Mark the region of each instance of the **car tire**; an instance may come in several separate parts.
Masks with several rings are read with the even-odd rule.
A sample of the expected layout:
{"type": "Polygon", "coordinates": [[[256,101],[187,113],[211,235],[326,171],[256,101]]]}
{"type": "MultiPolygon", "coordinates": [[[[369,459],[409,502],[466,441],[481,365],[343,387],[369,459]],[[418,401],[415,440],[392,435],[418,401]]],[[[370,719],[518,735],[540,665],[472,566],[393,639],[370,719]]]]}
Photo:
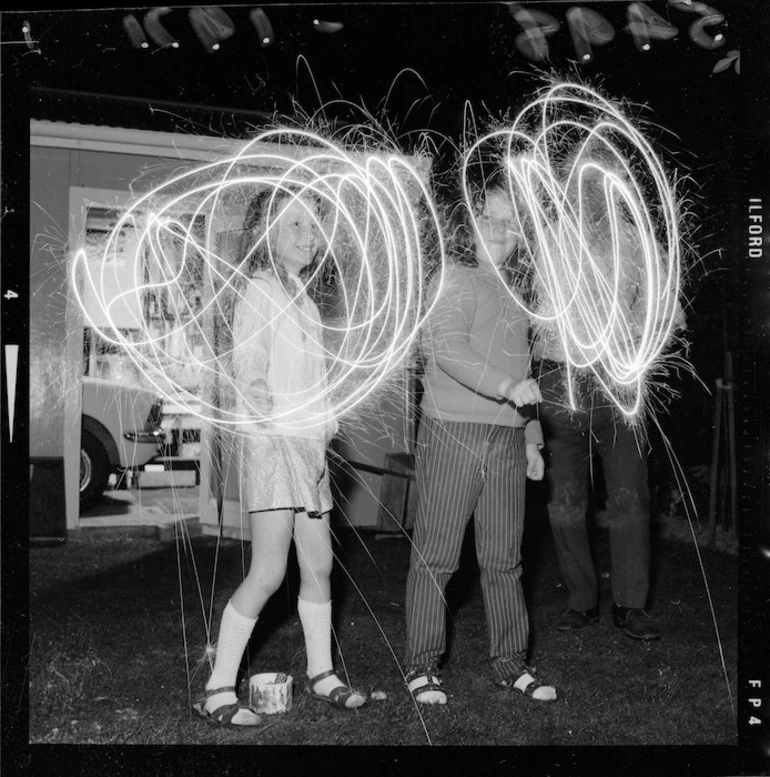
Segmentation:
{"type": "Polygon", "coordinates": [[[99,502],[103,493],[107,486],[111,469],[108,456],[104,447],[95,436],[82,429],[81,435],[80,470],[80,512],[86,511],[99,502]]]}

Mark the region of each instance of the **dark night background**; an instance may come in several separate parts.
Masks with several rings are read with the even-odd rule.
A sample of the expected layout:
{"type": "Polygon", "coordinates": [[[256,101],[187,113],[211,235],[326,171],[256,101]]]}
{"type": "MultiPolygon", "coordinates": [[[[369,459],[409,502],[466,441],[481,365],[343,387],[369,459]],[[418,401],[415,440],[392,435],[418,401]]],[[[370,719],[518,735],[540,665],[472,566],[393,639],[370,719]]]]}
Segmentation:
{"type": "MultiPolygon", "coordinates": [[[[668,163],[692,178],[687,188],[693,225],[692,272],[687,286],[690,357],[706,387],[722,376],[725,351],[735,359],[741,462],[738,469],[746,484],[742,497],[747,542],[763,536],[767,486],[766,447],[756,448],[766,418],[768,277],[766,266],[754,267],[746,256],[747,198],[763,196],[767,188],[767,57],[761,57],[763,42],[754,43],[766,17],[760,1],[712,0],[725,17],[726,46],[710,52],[693,43],[685,32],[695,17],[655,1],[648,4],[682,31],[674,41],[653,41],[650,52],[639,52],[625,28],[628,2],[555,2],[527,3],[558,18],[561,28],[549,38],[550,60],[535,65],[516,49],[515,37],[521,31],[504,3],[421,4],[263,5],[274,30],[274,43],[263,48],[248,13],[256,6],[222,6],[236,28],[218,52],[206,53],[192,30],[185,5],[161,17],[162,24],[180,43],[179,48],[133,49],[121,22],[131,12],[141,21],[148,9],[21,11],[2,15],[3,273],[26,283],[23,264],[11,266],[9,257],[26,254],[28,225],[28,118],[240,137],[276,116],[293,114],[293,100],[307,114],[336,97],[363,103],[377,116],[383,108],[402,134],[408,151],[410,134],[426,129],[459,141],[466,99],[478,116],[519,109],[539,84],[538,71],[578,75],[600,86],[611,96],[646,106],[640,116],[652,123],[648,131],[669,150],[668,163]],[[615,40],[594,50],[594,62],[578,67],[564,13],[572,5],[589,7],[601,13],[615,28],[615,40]],[[713,66],[731,49],[741,49],[743,72],[712,73],[713,66]],[[19,43],[22,21],[29,20],[39,52],[19,43]],[[341,31],[327,34],[314,29],[313,19],[343,23],[341,31]],[[408,74],[396,78],[405,67],[420,75],[408,74]]],[[[678,386],[683,395],[663,422],[685,464],[709,463],[714,400],[694,380],[685,377],[678,386]]],[[[439,147],[438,170],[451,156],[451,143],[439,147]]],[[[3,316],[4,334],[25,325],[3,316]]],[[[332,106],[325,114],[344,120],[350,113],[332,106]]],[[[742,556],[749,576],[751,557],[742,556]]]]}
{"type": "MultiPolygon", "coordinates": [[[[180,47],[133,49],[121,21],[130,13],[142,21],[147,9],[87,10],[6,16],[3,37],[12,40],[24,18],[29,20],[40,53],[19,46],[6,52],[5,78],[24,80],[33,118],[239,137],[277,115],[293,115],[295,104],[308,115],[338,97],[363,104],[377,116],[385,115],[403,135],[405,147],[424,128],[457,141],[462,133],[464,104],[468,100],[477,116],[519,109],[539,84],[538,70],[582,76],[601,86],[610,95],[644,107],[640,117],[651,123],[650,134],[668,148],[670,165],[693,178],[685,193],[692,198],[693,264],[688,288],[691,358],[707,387],[722,375],[724,351],[736,354],[743,306],[734,304],[740,297],[740,276],[736,273],[743,204],[739,195],[745,158],[745,83],[732,69],[712,75],[712,67],[729,50],[740,47],[739,21],[729,14],[721,29],[728,41],[722,48],[708,52],[691,41],[685,31],[696,17],[660,3],[651,4],[683,32],[673,41],[654,41],[650,52],[639,52],[625,28],[627,2],[584,3],[603,14],[615,29],[615,40],[594,50],[595,60],[589,66],[578,67],[564,13],[573,3],[532,3],[560,20],[560,29],[549,38],[550,59],[536,66],[516,49],[515,36],[521,31],[504,3],[443,5],[423,4],[319,6],[303,5],[265,6],[274,34],[273,44],[263,47],[248,14],[254,6],[224,7],[236,31],[217,52],[206,52],[191,27],[185,6],[159,17],[180,47]],[[342,23],[341,31],[325,34],[315,30],[313,19],[342,23]]],[[[667,431],[674,439],[685,425],[688,432],[676,443],[681,455],[694,465],[710,441],[711,403],[703,390],[686,378],[679,391],[692,393],[692,402],[680,406],[667,431]]],[[[326,108],[327,118],[362,118],[339,104],[326,108]]],[[[451,155],[450,143],[438,148],[437,171],[451,155]]]]}

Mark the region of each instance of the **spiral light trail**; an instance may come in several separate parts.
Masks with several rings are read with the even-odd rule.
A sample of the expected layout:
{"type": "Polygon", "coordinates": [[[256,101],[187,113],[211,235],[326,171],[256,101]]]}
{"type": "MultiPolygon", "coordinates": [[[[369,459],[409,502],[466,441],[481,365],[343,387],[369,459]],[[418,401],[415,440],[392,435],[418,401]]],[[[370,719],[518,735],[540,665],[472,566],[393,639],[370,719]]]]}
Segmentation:
{"type": "Polygon", "coordinates": [[[544,90],[506,126],[501,126],[471,143],[463,165],[464,196],[470,207],[472,198],[470,183],[474,166],[494,157],[503,168],[505,182],[515,205],[517,231],[522,235],[524,263],[531,269],[533,302],[521,302],[530,317],[535,334],[554,346],[567,365],[569,405],[576,407],[575,379],[589,372],[600,384],[606,396],[631,421],[644,409],[648,379],[662,360],[680,321],[681,243],[676,192],[651,144],[617,105],[585,85],[557,82],[544,90]]]}
{"type": "MultiPolygon", "coordinates": [[[[132,202],[113,229],[99,257],[89,260],[85,250],[76,253],[72,274],[73,290],[88,322],[100,336],[129,355],[149,384],[200,419],[233,429],[248,421],[295,423],[310,426],[327,423],[329,412],[339,419],[370,399],[389,379],[410,353],[424,318],[431,312],[424,295],[429,262],[444,267],[440,220],[418,164],[400,154],[359,146],[351,151],[309,130],[280,128],[261,133],[234,155],[181,173],[132,202]],[[310,197],[321,204],[317,223],[323,252],[308,286],[329,277],[336,278],[333,314],[323,318],[325,354],[328,368],[323,383],[305,397],[272,415],[242,397],[249,416],[234,409],[237,390],[229,361],[232,355],[231,306],[240,279],[244,279],[248,257],[236,262],[224,246],[243,224],[243,207],[252,195],[265,188],[310,197]],[[202,263],[208,295],[197,308],[185,293],[183,280],[195,262],[202,263]],[[128,262],[134,268],[132,281],[115,290],[114,268],[122,259],[126,232],[136,236],[128,262]],[[217,388],[206,397],[191,391],[174,378],[172,366],[189,368],[191,364],[200,376],[200,383],[217,388]],[[160,335],[154,331],[145,309],[147,299],[163,299],[171,326],[160,335]],[[127,305],[143,311],[134,331],[128,334],[115,321],[116,310],[127,305]],[[204,343],[197,352],[173,353],[169,345],[181,336],[204,343]],[[95,302],[98,315],[90,315],[86,297],[95,302]],[[326,412],[314,414],[313,407],[326,407],[326,412]],[[205,231],[194,228],[205,219],[205,231]]],[[[269,248],[274,219],[256,240],[269,248]]]]}

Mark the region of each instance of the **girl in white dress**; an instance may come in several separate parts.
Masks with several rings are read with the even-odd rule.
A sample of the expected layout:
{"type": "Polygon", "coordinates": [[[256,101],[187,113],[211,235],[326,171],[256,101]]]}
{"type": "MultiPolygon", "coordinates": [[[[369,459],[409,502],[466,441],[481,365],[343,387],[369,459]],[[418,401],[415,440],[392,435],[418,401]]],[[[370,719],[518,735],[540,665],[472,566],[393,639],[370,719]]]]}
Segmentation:
{"type": "Polygon", "coordinates": [[[336,421],[329,415],[326,397],[326,364],[318,309],[306,292],[304,278],[321,250],[319,207],[309,194],[278,188],[259,192],[250,203],[245,221],[241,271],[248,279],[234,306],[232,365],[238,415],[245,420],[238,432],[241,448],[241,509],[249,513],[252,555],[248,573],[227,604],[222,615],[213,672],[206,686],[206,698],[196,705],[196,711],[207,720],[224,725],[254,726],[261,720],[253,709],[238,702],[235,679],[247,643],[265,603],[284,581],[292,538],[296,545],[300,574],[298,606],[307,652],[307,692],[347,711],[364,705],[366,698],[343,683],[334,671],[331,653],[331,603],[330,580],[333,558],[329,517],[332,504],[325,450],[336,429],[336,421]]]}

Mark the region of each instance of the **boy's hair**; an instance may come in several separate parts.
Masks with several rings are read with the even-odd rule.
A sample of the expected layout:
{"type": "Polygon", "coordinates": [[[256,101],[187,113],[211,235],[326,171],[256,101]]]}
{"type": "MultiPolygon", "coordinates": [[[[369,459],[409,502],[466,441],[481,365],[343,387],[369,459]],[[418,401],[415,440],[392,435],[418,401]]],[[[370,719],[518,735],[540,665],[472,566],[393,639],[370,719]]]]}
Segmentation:
{"type": "MultiPolygon", "coordinates": [[[[587,168],[583,172],[581,185],[583,206],[590,218],[598,219],[607,213],[607,205],[604,188],[605,178],[608,174],[620,179],[625,184],[630,184],[629,173],[610,148],[596,140],[591,140],[565,157],[562,167],[564,177],[573,172],[572,168],[578,161],[585,165],[595,165],[603,171],[587,168]]],[[[616,204],[617,213],[629,224],[633,224],[633,218],[627,206],[621,202],[616,204]]],[[[577,179],[573,179],[567,196],[575,202],[577,195],[577,179]]]]}
{"type": "MultiPolygon", "coordinates": [[[[465,266],[477,267],[479,263],[477,258],[478,248],[476,244],[476,236],[471,215],[465,202],[461,201],[454,204],[449,214],[448,255],[452,263],[465,266]]],[[[484,186],[476,186],[472,188],[471,198],[474,216],[480,214],[490,194],[499,193],[508,198],[510,193],[503,180],[498,177],[488,178],[484,186]]],[[[521,270],[519,266],[520,258],[520,250],[517,244],[503,263],[504,276],[508,285],[516,282],[521,270]]]]}

